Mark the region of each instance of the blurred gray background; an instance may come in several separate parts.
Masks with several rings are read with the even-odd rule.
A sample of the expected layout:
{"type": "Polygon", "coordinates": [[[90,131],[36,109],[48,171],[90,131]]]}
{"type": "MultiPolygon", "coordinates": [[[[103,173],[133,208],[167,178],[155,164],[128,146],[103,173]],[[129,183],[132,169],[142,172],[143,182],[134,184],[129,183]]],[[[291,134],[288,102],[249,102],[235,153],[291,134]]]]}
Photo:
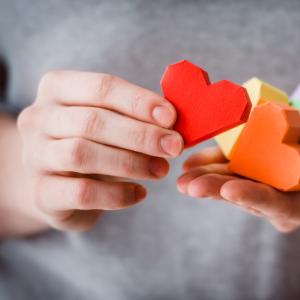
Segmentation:
{"type": "MultiPolygon", "coordinates": [[[[0,243],[0,299],[7,299],[181,299],[300,299],[300,232],[285,236],[279,234],[265,221],[246,214],[235,208],[218,201],[192,199],[178,194],[175,185],[182,161],[191,153],[213,142],[209,141],[186,152],[179,158],[171,162],[171,174],[160,182],[147,183],[149,195],[146,201],[128,210],[106,213],[93,230],[82,234],[66,234],[54,232],[26,239],[0,243]]],[[[112,73],[160,93],[159,81],[165,66],[180,59],[187,59],[207,70],[212,81],[228,79],[241,84],[251,77],[256,76],[290,93],[300,80],[300,1],[257,1],[66,1],[1,1],[0,2],[0,53],[5,63],[7,72],[6,101],[20,107],[33,102],[39,78],[49,69],[73,69],[112,73]]]]}

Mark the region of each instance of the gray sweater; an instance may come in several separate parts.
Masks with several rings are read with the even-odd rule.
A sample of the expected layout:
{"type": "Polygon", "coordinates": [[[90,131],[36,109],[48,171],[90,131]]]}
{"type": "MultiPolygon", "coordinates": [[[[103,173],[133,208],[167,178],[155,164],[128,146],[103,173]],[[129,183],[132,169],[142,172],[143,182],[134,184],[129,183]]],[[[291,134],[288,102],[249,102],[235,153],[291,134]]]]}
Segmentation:
{"type": "MultiPolygon", "coordinates": [[[[155,300],[196,299],[210,300],[285,299],[300,299],[300,231],[286,236],[279,234],[265,221],[249,215],[219,201],[204,199],[192,199],[178,194],[175,187],[175,181],[180,172],[180,165],[187,155],[204,146],[205,143],[186,152],[178,159],[171,162],[171,174],[163,181],[146,183],[149,189],[149,198],[135,207],[117,212],[106,212],[93,229],[86,233],[63,233],[54,231],[34,237],[0,242],[0,300],[49,299],[90,299],[128,300],[143,299],[155,300]]],[[[6,71],[6,84],[3,93],[6,103],[21,108],[33,101],[40,76],[50,69],[71,69],[107,72],[120,76],[145,87],[159,92],[159,80],[166,65],[182,58],[188,59],[209,71],[213,81],[225,78],[240,83],[255,75],[290,93],[300,77],[300,4],[299,0],[241,1],[88,1],[70,0],[34,1],[0,0],[0,58],[6,71]]]]}

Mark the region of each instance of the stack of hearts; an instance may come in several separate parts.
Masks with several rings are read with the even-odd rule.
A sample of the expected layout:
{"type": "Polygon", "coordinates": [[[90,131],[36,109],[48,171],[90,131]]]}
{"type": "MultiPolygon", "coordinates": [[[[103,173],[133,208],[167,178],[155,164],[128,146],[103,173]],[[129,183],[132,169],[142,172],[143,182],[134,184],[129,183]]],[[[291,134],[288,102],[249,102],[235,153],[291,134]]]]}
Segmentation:
{"type": "Polygon", "coordinates": [[[207,72],[190,62],[185,60],[169,65],[162,77],[161,84],[164,97],[174,105],[178,114],[177,120],[174,129],[181,133],[184,139],[186,148],[210,138],[214,137],[225,155],[229,161],[229,169],[237,174],[272,186],[282,191],[295,191],[300,190],[300,123],[299,104],[300,88],[290,101],[286,93],[254,77],[246,82],[241,86],[225,80],[211,84],[207,72]]]}

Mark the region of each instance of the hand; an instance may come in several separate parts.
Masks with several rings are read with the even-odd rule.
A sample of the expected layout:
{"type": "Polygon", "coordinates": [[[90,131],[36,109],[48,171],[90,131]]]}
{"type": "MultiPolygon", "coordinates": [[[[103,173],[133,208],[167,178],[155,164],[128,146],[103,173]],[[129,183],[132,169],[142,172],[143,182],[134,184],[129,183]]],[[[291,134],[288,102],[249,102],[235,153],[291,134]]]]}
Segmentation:
{"type": "Polygon", "coordinates": [[[281,192],[267,185],[239,177],[228,170],[228,163],[221,151],[218,147],[209,147],[189,157],[185,162],[183,166],[184,174],[179,177],[177,183],[178,190],[183,193],[193,197],[209,197],[215,199],[221,199],[236,206],[249,213],[267,219],[276,228],[282,232],[290,232],[296,229],[300,226],[300,192],[281,192]]]}
{"type": "Polygon", "coordinates": [[[34,179],[34,202],[43,219],[56,228],[64,230],[70,229],[83,230],[93,225],[102,210],[122,209],[135,204],[146,196],[146,189],[138,184],[126,181],[121,178],[136,179],[158,179],[166,175],[169,167],[166,159],[179,155],[183,147],[183,140],[179,134],[169,129],[175,121],[176,113],[171,104],[156,94],[111,75],[70,71],[54,71],[46,74],[40,81],[36,101],[22,112],[18,119],[18,126],[23,142],[23,159],[34,179]]]}

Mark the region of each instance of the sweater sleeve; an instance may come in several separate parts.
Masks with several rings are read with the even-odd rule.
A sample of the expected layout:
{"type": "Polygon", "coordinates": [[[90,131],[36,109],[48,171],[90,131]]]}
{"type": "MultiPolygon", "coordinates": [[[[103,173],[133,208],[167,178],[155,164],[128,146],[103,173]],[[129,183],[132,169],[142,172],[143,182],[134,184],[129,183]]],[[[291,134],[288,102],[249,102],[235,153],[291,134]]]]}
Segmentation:
{"type": "Polygon", "coordinates": [[[16,116],[19,113],[20,109],[16,107],[7,101],[6,102],[7,80],[7,70],[4,59],[1,55],[1,52],[0,55],[0,111],[4,111],[8,113],[16,116]]]}
{"type": "Polygon", "coordinates": [[[2,98],[0,98],[0,112],[5,112],[11,115],[16,117],[19,113],[20,112],[20,108],[19,107],[15,107],[15,106],[7,102],[2,98]]]}

